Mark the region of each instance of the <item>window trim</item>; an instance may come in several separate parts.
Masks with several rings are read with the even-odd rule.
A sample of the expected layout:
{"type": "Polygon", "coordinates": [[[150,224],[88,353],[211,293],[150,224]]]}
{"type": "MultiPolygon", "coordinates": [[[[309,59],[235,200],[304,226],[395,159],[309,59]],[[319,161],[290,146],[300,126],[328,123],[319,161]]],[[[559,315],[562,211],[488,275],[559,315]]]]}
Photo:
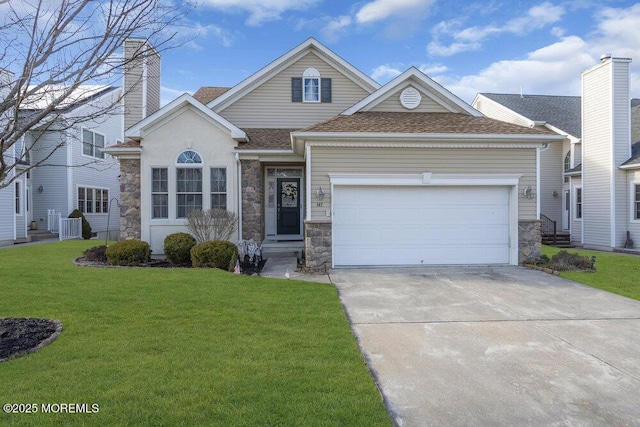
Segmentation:
{"type": "Polygon", "coordinates": [[[85,215],[108,215],[109,211],[110,193],[111,189],[107,187],[99,187],[83,185],[76,185],[75,200],[76,208],[81,211],[85,215]],[[92,206],[92,212],[86,212],[86,205],[88,200],[86,196],[86,190],[91,190],[92,194],[91,202],[92,206]],[[96,191],[106,191],[106,199],[100,198],[101,203],[99,205],[97,196],[96,191]],[[80,188],[85,190],[84,206],[81,209],[80,198],[80,188]],[[96,212],[98,206],[100,206],[100,212],[96,212]],[[106,205],[104,204],[106,200],[106,205]]]}
{"type": "Polygon", "coordinates": [[[171,189],[170,168],[167,166],[151,166],[150,169],[150,212],[150,220],[166,220],[170,218],[171,194],[171,189]],[[153,171],[157,169],[166,171],[166,192],[154,192],[153,189],[154,178],[153,177],[153,171]],[[154,217],[154,209],[155,207],[153,199],[154,195],[167,195],[166,213],[166,217],[154,217]]]}
{"type": "Polygon", "coordinates": [[[24,214],[23,204],[22,189],[21,181],[15,181],[14,192],[14,198],[15,202],[14,207],[15,214],[19,216],[23,216],[24,214]]]}
{"type": "Polygon", "coordinates": [[[636,196],[640,194],[640,181],[635,180],[630,182],[630,211],[631,209],[629,220],[633,223],[640,223],[640,197],[636,196]]]}
{"type": "Polygon", "coordinates": [[[302,79],[302,103],[320,103],[322,98],[321,93],[321,77],[320,73],[317,69],[313,68],[308,68],[303,72],[302,79]],[[311,99],[307,99],[308,91],[307,86],[307,81],[311,82],[315,81],[315,90],[317,91],[311,93],[311,95],[316,95],[311,99]]]}
{"type": "Polygon", "coordinates": [[[576,186],[573,191],[574,199],[573,207],[574,207],[573,219],[577,221],[581,221],[583,217],[583,206],[584,206],[582,186],[576,186]],[[580,193],[580,197],[578,200],[578,191],[580,193]]]}
{"type": "Polygon", "coordinates": [[[228,170],[227,166],[210,166],[209,169],[209,197],[210,195],[209,205],[211,209],[214,209],[213,204],[213,195],[225,195],[225,205],[224,210],[229,210],[229,181],[228,176],[229,178],[228,170]],[[212,171],[216,169],[224,170],[225,176],[225,192],[216,192],[212,191],[212,179],[213,175],[212,171]]]}
{"type": "Polygon", "coordinates": [[[96,156],[96,149],[95,136],[98,135],[102,136],[103,140],[103,149],[107,147],[107,142],[106,134],[93,130],[88,128],[82,127],[80,133],[81,131],[81,136],[80,140],[81,144],[81,155],[84,157],[101,160],[105,160],[105,153],[101,152],[102,156],[96,156]],[[84,146],[85,148],[84,133],[86,131],[92,133],[92,145],[91,143],[92,151],[92,155],[85,154],[84,146]]]}
{"type": "Polygon", "coordinates": [[[175,212],[175,219],[184,219],[188,217],[188,211],[184,217],[179,215],[179,195],[200,195],[200,208],[202,211],[204,204],[204,186],[205,182],[204,169],[204,163],[202,160],[202,155],[196,151],[191,149],[187,149],[180,152],[176,157],[174,170],[175,170],[174,180],[175,184],[174,192],[175,196],[174,202],[175,212]],[[179,170],[188,169],[194,170],[196,169],[200,171],[200,192],[179,192],[178,180],[179,170]],[[183,154],[188,152],[192,153],[198,157],[198,162],[181,162],[180,159],[183,154]]]}

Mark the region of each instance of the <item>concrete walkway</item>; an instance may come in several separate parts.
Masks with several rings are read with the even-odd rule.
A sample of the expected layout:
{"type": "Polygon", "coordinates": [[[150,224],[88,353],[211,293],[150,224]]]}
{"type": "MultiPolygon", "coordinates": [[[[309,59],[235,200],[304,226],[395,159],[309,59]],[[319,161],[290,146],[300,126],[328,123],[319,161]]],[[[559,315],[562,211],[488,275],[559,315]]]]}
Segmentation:
{"type": "Polygon", "coordinates": [[[583,426],[640,425],[640,302],[591,288],[548,274],[519,267],[458,268],[350,269],[330,271],[330,278],[337,288],[364,356],[380,387],[394,422],[401,426],[449,426],[468,425],[491,426],[535,426],[560,425],[583,426]]]}

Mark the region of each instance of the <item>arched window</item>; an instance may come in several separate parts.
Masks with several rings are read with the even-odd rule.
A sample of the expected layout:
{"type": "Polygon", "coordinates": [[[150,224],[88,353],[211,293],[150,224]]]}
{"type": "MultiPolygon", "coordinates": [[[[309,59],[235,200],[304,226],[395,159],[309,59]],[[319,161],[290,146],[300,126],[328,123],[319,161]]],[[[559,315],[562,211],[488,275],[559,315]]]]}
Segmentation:
{"type": "Polygon", "coordinates": [[[203,180],[202,159],[199,154],[191,150],[181,152],[177,159],[176,176],[176,218],[186,218],[192,210],[202,210],[203,186],[203,180]]]}
{"type": "Polygon", "coordinates": [[[320,102],[320,74],[317,69],[313,68],[309,68],[304,71],[303,76],[303,102],[320,102]]]}
{"type": "Polygon", "coordinates": [[[564,172],[566,172],[570,170],[571,168],[571,151],[568,151],[564,159],[564,172]]]}

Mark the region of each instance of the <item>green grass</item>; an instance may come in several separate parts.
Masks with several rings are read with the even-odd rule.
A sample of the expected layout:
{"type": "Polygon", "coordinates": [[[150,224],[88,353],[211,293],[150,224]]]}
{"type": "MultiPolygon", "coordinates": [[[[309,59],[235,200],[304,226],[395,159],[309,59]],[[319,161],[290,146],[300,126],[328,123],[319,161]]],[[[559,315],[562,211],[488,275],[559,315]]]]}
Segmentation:
{"type": "Polygon", "coordinates": [[[0,249],[0,317],[38,317],[62,320],[65,330],[54,342],[35,353],[0,364],[0,403],[98,403],[98,414],[0,414],[0,425],[288,425],[391,425],[383,403],[358,350],[333,285],[242,276],[211,269],[82,268],[71,263],[85,249],[97,244],[95,240],[66,242],[0,249]]]}
{"type": "MultiPolygon", "coordinates": [[[[600,289],[638,300],[640,300],[640,257],[615,253],[568,249],[568,252],[573,253],[577,252],[581,255],[592,256],[596,256],[596,272],[562,272],[559,276],[600,289]]],[[[541,253],[550,257],[561,250],[560,249],[543,245],[541,253]]]]}

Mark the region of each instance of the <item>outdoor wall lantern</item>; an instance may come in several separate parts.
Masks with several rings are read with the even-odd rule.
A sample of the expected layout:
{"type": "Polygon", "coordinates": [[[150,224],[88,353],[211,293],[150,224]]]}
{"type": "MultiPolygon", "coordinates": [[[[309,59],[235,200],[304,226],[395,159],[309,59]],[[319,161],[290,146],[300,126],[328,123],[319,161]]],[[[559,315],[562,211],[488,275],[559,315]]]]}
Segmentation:
{"type": "Polygon", "coordinates": [[[555,191],[552,193],[553,197],[557,199],[559,196],[559,195],[558,191],[555,191]]]}
{"type": "Polygon", "coordinates": [[[44,189],[43,185],[40,185],[37,189],[38,192],[41,193],[45,190],[44,189]]]}
{"type": "Polygon", "coordinates": [[[319,187],[316,192],[317,200],[318,202],[322,202],[324,198],[325,192],[322,187],[319,187]]]}
{"type": "Polygon", "coordinates": [[[531,186],[527,186],[523,191],[523,195],[528,199],[533,199],[535,196],[534,192],[531,186]]]}

